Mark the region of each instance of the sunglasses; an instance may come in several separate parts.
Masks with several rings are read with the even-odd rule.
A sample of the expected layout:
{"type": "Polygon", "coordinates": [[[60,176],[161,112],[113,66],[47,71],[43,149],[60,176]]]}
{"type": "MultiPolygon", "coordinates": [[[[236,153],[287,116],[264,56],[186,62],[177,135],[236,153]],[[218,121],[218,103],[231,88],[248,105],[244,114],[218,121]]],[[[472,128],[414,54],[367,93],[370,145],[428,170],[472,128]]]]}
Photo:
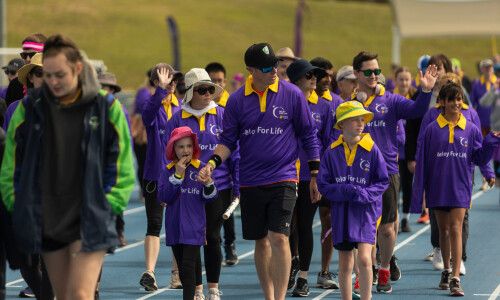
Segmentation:
{"type": "Polygon", "coordinates": [[[208,87],[200,87],[197,89],[193,91],[197,92],[201,95],[205,95],[207,91],[211,94],[214,94],[215,92],[215,88],[214,86],[210,86],[208,87]]]}
{"type": "Polygon", "coordinates": [[[5,75],[9,75],[9,74],[13,76],[16,75],[17,71],[8,70],[4,70],[5,75]]]}
{"type": "Polygon", "coordinates": [[[36,52],[29,53],[23,52],[21,52],[20,55],[22,59],[25,59],[29,56],[31,58],[36,54],[38,53],[36,52]]]}
{"type": "Polygon", "coordinates": [[[371,70],[367,69],[369,70],[358,70],[358,71],[363,73],[365,77],[366,76],[367,77],[371,76],[372,73],[376,75],[377,76],[381,74],[381,69],[375,69],[371,70]]]}
{"type": "Polygon", "coordinates": [[[262,73],[268,73],[272,71],[274,69],[272,68],[277,68],[278,66],[278,62],[276,62],[274,66],[266,67],[267,68],[259,67],[255,67],[253,68],[258,69],[262,71],[262,73]]]}
{"type": "Polygon", "coordinates": [[[39,78],[41,78],[43,75],[43,70],[33,70],[29,73],[39,78]]]}
{"type": "Polygon", "coordinates": [[[312,71],[310,71],[304,74],[304,75],[307,80],[309,80],[314,76],[316,76],[316,74],[312,71]]]}

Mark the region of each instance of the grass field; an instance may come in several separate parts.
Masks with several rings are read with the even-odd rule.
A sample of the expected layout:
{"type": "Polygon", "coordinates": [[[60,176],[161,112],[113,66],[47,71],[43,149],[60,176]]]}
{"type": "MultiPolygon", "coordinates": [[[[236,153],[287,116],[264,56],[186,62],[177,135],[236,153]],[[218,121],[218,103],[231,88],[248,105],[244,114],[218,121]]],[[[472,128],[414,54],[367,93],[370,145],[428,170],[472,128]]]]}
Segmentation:
{"type": "MultiPolygon", "coordinates": [[[[181,66],[184,73],[193,67],[204,67],[208,62],[219,61],[225,65],[230,76],[235,71],[244,72],[243,52],[253,43],[269,42],[275,50],[287,46],[294,46],[294,17],[297,0],[210,0],[155,1],[133,0],[96,0],[74,1],[52,0],[37,1],[33,0],[9,0],[7,4],[7,21],[8,47],[19,47],[22,39],[32,32],[43,32],[46,36],[61,32],[72,37],[79,47],[85,50],[91,59],[103,59],[109,70],[117,75],[119,84],[126,89],[135,89],[144,82],[146,69],[161,61],[172,62],[172,50],[165,20],[167,16],[174,16],[179,26],[181,51],[181,66]]],[[[303,58],[310,59],[320,55],[332,61],[336,69],[352,62],[352,57],[362,50],[378,53],[381,66],[388,73],[391,61],[392,35],[391,27],[393,20],[390,5],[345,1],[317,1],[308,0],[303,22],[303,58]]],[[[402,41],[402,64],[415,71],[417,58],[423,54],[443,53],[461,59],[463,68],[473,77],[477,76],[475,62],[491,56],[491,38],[448,39],[415,39],[402,41]]]]}

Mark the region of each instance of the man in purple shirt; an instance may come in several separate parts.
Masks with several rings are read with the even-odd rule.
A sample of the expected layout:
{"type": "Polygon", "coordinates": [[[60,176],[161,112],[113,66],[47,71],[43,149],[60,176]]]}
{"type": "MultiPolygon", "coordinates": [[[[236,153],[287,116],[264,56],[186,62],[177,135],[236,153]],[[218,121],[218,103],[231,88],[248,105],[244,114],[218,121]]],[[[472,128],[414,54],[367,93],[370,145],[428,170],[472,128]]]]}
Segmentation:
{"type": "Polygon", "coordinates": [[[416,118],[424,115],[428,108],[431,96],[431,91],[435,83],[438,73],[436,66],[434,65],[428,67],[424,76],[420,75],[420,84],[422,91],[414,102],[402,96],[385,92],[385,88],[378,83],[381,72],[378,62],[378,55],[363,51],[353,58],[354,74],[358,82],[358,88],[353,94],[351,98],[362,102],[366,108],[374,114],[373,120],[366,125],[364,132],[369,133],[383,154],[386,163],[390,181],[389,187],[383,195],[382,215],[378,238],[381,262],[379,272],[379,278],[376,291],[388,293],[392,291],[388,278],[390,273],[391,280],[399,280],[401,276],[393,255],[396,236],[395,229],[397,225],[397,204],[399,188],[397,157],[398,152],[397,143],[397,124],[400,119],[416,118]],[[392,270],[388,271],[391,264],[392,270]]]}
{"type": "Polygon", "coordinates": [[[243,237],[248,240],[255,240],[255,263],[260,282],[266,299],[281,300],[285,298],[291,261],[288,239],[292,214],[296,199],[297,173],[295,165],[299,150],[299,140],[306,152],[311,172],[311,200],[317,201],[320,196],[317,189],[316,178],[319,167],[319,143],[316,135],[314,122],[303,93],[294,85],[277,78],[277,59],[269,43],[251,45],[245,53],[246,68],[251,74],[245,85],[233,93],[229,98],[225,109],[221,139],[209,162],[200,172],[201,179],[210,174],[235,150],[239,140],[240,152],[240,185],[243,237]]]}

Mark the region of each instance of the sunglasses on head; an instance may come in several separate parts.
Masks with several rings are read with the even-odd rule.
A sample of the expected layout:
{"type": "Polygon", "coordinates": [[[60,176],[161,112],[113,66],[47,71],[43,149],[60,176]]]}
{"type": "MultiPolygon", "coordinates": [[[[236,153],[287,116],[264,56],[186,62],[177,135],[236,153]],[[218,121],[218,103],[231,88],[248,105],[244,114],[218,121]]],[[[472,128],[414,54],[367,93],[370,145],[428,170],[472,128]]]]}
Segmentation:
{"type": "Polygon", "coordinates": [[[200,88],[193,90],[196,92],[201,95],[205,95],[207,91],[211,94],[214,94],[215,90],[215,88],[214,86],[210,86],[208,87],[198,87],[200,88]]]}
{"type": "Polygon", "coordinates": [[[23,52],[21,52],[20,55],[22,59],[25,59],[29,56],[31,58],[36,54],[38,53],[36,52],[29,53],[23,52]]]}
{"type": "Polygon", "coordinates": [[[368,69],[366,70],[358,70],[358,71],[363,73],[364,75],[364,76],[368,77],[371,76],[372,73],[376,75],[377,76],[381,74],[381,69],[374,69],[372,70],[368,69]]]}
{"type": "Polygon", "coordinates": [[[261,70],[264,73],[268,73],[272,71],[274,69],[272,68],[277,68],[278,66],[278,62],[276,62],[275,65],[268,67],[265,68],[261,67],[255,67],[253,68],[261,70]]]}
{"type": "Polygon", "coordinates": [[[5,75],[9,75],[9,74],[13,76],[16,75],[17,71],[9,70],[4,70],[5,75]]]}

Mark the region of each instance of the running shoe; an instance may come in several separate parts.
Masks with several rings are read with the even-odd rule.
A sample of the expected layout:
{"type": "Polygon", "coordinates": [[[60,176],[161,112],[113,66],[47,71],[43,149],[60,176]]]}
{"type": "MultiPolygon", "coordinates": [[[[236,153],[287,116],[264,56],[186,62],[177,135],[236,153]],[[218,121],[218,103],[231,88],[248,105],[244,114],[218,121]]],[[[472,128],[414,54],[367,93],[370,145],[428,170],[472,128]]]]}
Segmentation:
{"type": "Polygon", "coordinates": [[[316,287],[320,287],[326,289],[339,289],[339,287],[338,283],[333,280],[332,275],[335,277],[335,275],[327,271],[325,272],[319,272],[318,275],[316,287]]]}
{"type": "Polygon", "coordinates": [[[205,299],[210,300],[220,300],[221,298],[222,292],[220,291],[216,288],[210,288],[208,291],[207,295],[205,299]]]}
{"type": "Polygon", "coordinates": [[[292,293],[292,296],[295,297],[305,297],[309,296],[309,289],[307,280],[299,277],[298,279],[297,277],[297,282],[295,288],[292,293]]]}
{"type": "Polygon", "coordinates": [[[182,289],[182,284],[180,280],[179,272],[177,269],[176,271],[172,271],[171,279],[170,284],[170,288],[175,289],[182,289]]]}
{"type": "Polygon", "coordinates": [[[231,244],[224,247],[226,256],[226,265],[230,266],[237,265],[239,261],[238,258],[238,256],[236,252],[235,245],[236,244],[232,243],[231,244]]]}
{"type": "Polygon", "coordinates": [[[466,275],[466,270],[465,265],[463,260],[461,260],[460,271],[460,275],[464,275],[462,276],[466,275]]]}
{"type": "Polygon", "coordinates": [[[385,270],[379,269],[378,272],[379,276],[378,281],[378,283],[376,287],[377,292],[382,293],[390,293],[392,292],[392,288],[389,279],[390,275],[390,271],[389,270],[385,270]]]}
{"type": "Polygon", "coordinates": [[[374,265],[372,265],[372,270],[373,276],[372,281],[372,285],[377,285],[378,283],[379,274],[378,273],[378,266],[374,265]]]}
{"type": "Polygon", "coordinates": [[[396,281],[400,279],[401,277],[401,271],[397,263],[397,259],[394,254],[393,254],[390,261],[390,280],[392,281],[396,281]]]}
{"type": "Polygon", "coordinates": [[[359,278],[356,278],[354,287],[353,288],[352,292],[353,298],[360,299],[360,293],[359,278]],[[354,296],[355,295],[357,296],[354,296]]]}
{"type": "Polygon", "coordinates": [[[480,188],[480,190],[486,192],[490,190],[491,188],[486,180],[483,179],[483,182],[480,188]]]}
{"type": "Polygon", "coordinates": [[[411,227],[410,229],[409,223],[407,219],[402,219],[401,224],[401,232],[412,232],[411,227]]]}
{"type": "Polygon", "coordinates": [[[427,212],[423,212],[422,211],[421,216],[418,220],[417,223],[422,224],[428,224],[429,222],[429,214],[427,212]]]}
{"type": "Polygon", "coordinates": [[[434,269],[439,270],[440,270],[444,269],[444,265],[442,257],[440,248],[435,247],[437,248],[434,249],[433,264],[434,269]]]}
{"type": "Polygon", "coordinates": [[[154,291],[158,289],[158,286],[157,286],[154,272],[151,270],[147,270],[142,274],[139,284],[144,287],[146,291],[154,291]]]}
{"type": "Polygon", "coordinates": [[[194,300],[205,300],[205,297],[202,290],[197,290],[196,289],[195,294],[194,300]]]}
{"type": "Polygon", "coordinates": [[[461,283],[459,279],[455,278],[452,278],[449,284],[450,292],[450,296],[463,296],[465,295],[464,292],[461,287],[461,283]]]}
{"type": "Polygon", "coordinates": [[[296,256],[292,258],[292,260],[290,274],[288,283],[287,290],[291,290],[295,285],[295,283],[296,277],[299,271],[299,258],[300,257],[296,256]]]}
{"type": "Polygon", "coordinates": [[[441,275],[441,279],[438,288],[440,290],[447,290],[451,287],[449,285],[450,283],[450,278],[451,274],[448,270],[444,270],[441,275]]]}
{"type": "Polygon", "coordinates": [[[35,294],[34,293],[31,289],[30,287],[26,287],[26,288],[20,291],[19,296],[21,298],[35,298],[35,294]]]}

